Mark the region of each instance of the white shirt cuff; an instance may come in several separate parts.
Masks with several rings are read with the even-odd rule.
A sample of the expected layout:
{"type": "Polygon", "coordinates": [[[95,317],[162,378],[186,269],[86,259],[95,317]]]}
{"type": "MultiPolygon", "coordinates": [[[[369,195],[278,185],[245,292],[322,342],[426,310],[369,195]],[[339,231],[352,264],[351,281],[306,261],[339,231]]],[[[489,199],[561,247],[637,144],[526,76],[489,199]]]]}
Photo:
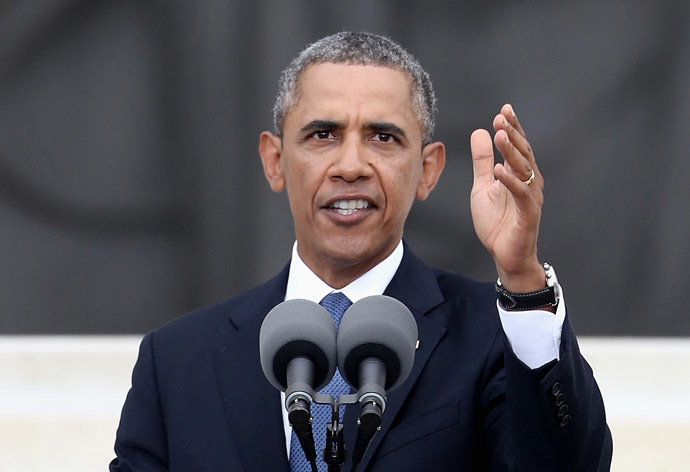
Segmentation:
{"type": "Polygon", "coordinates": [[[565,302],[564,295],[561,288],[559,303],[555,314],[544,310],[506,311],[497,301],[497,309],[504,330],[514,354],[525,364],[533,370],[555,359],[559,360],[559,354],[562,330],[565,318],[565,302]]]}

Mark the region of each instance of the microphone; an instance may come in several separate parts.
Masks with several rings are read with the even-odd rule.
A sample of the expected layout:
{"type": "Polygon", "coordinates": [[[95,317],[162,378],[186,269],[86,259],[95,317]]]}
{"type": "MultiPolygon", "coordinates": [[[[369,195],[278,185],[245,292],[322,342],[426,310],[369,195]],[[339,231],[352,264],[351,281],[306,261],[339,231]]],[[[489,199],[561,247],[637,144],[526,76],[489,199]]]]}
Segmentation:
{"type": "Polygon", "coordinates": [[[392,391],[401,385],[409,375],[413,365],[418,332],[415,319],[407,307],[401,302],[388,296],[380,295],[364,298],[353,304],[345,313],[341,321],[337,337],[337,357],[339,371],[346,382],[357,390],[361,406],[358,431],[352,458],[355,466],[360,462],[373,436],[380,428],[382,414],[386,406],[386,393],[392,391]]]}
{"type": "Polygon", "coordinates": [[[326,386],[333,376],[336,368],[336,329],[331,315],[319,304],[304,299],[294,299],[279,304],[268,313],[261,326],[259,337],[260,362],[265,376],[273,386],[286,394],[285,404],[288,414],[288,419],[299,440],[308,461],[315,467],[316,454],[312,431],[310,406],[317,391],[326,386]]]}

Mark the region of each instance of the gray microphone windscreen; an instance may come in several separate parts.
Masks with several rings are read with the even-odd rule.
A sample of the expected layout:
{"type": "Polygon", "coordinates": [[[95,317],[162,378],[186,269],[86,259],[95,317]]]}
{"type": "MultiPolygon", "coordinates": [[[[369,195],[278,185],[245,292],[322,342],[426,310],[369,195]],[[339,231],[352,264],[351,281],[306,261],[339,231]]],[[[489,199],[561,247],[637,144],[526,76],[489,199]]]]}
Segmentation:
{"type": "Polygon", "coordinates": [[[339,370],[346,382],[355,388],[359,388],[359,363],[367,357],[378,357],[386,366],[386,390],[391,391],[398,387],[408,376],[413,364],[418,332],[416,322],[410,311],[402,302],[384,295],[365,297],[353,304],[345,313],[340,324],[337,340],[337,356],[339,370]]]}
{"type": "Polygon", "coordinates": [[[331,315],[319,304],[303,299],[294,299],[279,304],[268,313],[261,327],[259,338],[260,361],[264,374],[272,385],[283,392],[287,389],[287,365],[293,359],[300,356],[309,358],[314,363],[314,390],[318,391],[326,385],[333,376],[336,366],[336,328],[331,315]]]}

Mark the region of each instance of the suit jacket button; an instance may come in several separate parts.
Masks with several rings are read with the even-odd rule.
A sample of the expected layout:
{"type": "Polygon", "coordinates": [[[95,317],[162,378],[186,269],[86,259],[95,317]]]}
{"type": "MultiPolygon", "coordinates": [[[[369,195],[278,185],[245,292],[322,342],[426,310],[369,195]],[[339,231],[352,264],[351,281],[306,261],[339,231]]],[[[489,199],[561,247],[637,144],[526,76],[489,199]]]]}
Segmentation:
{"type": "Polygon", "coordinates": [[[568,411],[568,409],[569,409],[567,404],[564,404],[563,406],[562,404],[558,410],[557,415],[559,418],[564,416],[568,411]]]}
{"type": "Polygon", "coordinates": [[[554,401],[554,402],[556,406],[560,406],[564,404],[565,402],[565,394],[563,393],[559,393],[556,397],[554,401]]]}
{"type": "Polygon", "coordinates": [[[557,382],[552,385],[552,387],[551,392],[554,397],[558,396],[561,392],[561,386],[559,382],[557,382]]]}
{"type": "Polygon", "coordinates": [[[562,428],[564,428],[570,423],[571,419],[571,415],[567,414],[561,419],[560,426],[562,428]]]}

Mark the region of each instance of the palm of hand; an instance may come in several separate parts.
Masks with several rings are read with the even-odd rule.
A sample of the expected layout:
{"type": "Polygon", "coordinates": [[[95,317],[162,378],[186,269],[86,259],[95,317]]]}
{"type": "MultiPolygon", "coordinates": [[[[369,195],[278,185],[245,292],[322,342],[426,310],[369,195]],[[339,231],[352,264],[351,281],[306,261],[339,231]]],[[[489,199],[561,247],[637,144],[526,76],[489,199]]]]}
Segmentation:
{"type": "Polygon", "coordinates": [[[532,150],[511,106],[505,105],[494,120],[495,135],[493,141],[486,130],[476,130],[471,137],[471,147],[473,163],[474,179],[471,195],[471,210],[475,230],[480,240],[492,256],[501,277],[531,273],[533,277],[540,269],[537,257],[537,239],[543,201],[543,179],[537,167],[532,150]],[[493,143],[504,158],[505,162],[494,164],[493,143]],[[535,176],[533,183],[527,179],[533,171],[535,176]]]}
{"type": "Polygon", "coordinates": [[[536,254],[536,233],[540,216],[540,205],[533,209],[536,214],[536,229],[534,224],[535,217],[531,214],[524,214],[516,203],[514,198],[505,186],[498,180],[493,180],[478,187],[475,185],[472,190],[470,199],[471,207],[471,212],[476,234],[482,243],[492,256],[508,272],[518,272],[523,265],[523,261],[536,254]]]}

